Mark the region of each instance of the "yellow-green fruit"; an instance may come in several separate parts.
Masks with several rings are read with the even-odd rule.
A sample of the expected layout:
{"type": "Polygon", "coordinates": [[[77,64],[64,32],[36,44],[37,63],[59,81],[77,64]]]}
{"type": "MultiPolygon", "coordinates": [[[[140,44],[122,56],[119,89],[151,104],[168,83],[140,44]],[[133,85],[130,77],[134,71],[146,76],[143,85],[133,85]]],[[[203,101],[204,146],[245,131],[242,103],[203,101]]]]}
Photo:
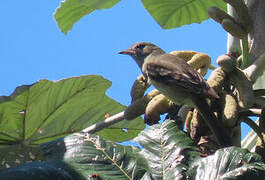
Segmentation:
{"type": "Polygon", "coordinates": [[[157,124],[160,119],[160,115],[164,114],[164,113],[168,112],[168,111],[172,104],[170,100],[162,94],[158,94],[160,95],[155,96],[148,104],[145,110],[145,120],[148,122],[153,122],[150,124],[157,124]]]}
{"type": "Polygon", "coordinates": [[[227,127],[231,128],[235,126],[237,122],[238,116],[238,110],[239,108],[236,100],[233,96],[229,94],[225,94],[222,102],[223,106],[223,116],[222,120],[224,125],[227,127]]]}
{"type": "Polygon", "coordinates": [[[200,53],[193,51],[174,51],[169,54],[171,54],[183,59],[183,60],[187,61],[187,62],[191,67],[199,72],[202,76],[206,75],[206,74],[211,63],[211,59],[208,55],[204,53],[200,53]]]}
{"type": "Polygon", "coordinates": [[[197,109],[194,109],[192,115],[192,117],[190,125],[190,135],[192,139],[196,139],[202,135],[204,130],[207,125],[206,125],[204,120],[197,109]]]}
{"type": "Polygon", "coordinates": [[[198,53],[194,51],[173,51],[169,53],[171,54],[183,59],[183,60],[188,61],[196,54],[198,53]]]}
{"type": "Polygon", "coordinates": [[[252,84],[251,82],[244,72],[237,68],[235,68],[235,70],[230,73],[229,74],[229,78],[232,84],[234,85],[237,92],[236,93],[238,98],[238,102],[239,106],[243,108],[247,108],[252,107],[253,104],[255,99],[254,96],[252,84]]]}
{"type": "Polygon", "coordinates": [[[204,124],[204,120],[203,119],[199,113],[200,112],[196,109],[194,109],[193,112],[193,114],[191,122],[191,127],[197,127],[201,124],[204,124]]]}
{"type": "Polygon", "coordinates": [[[210,76],[207,81],[207,82],[212,88],[218,92],[221,92],[225,81],[226,75],[226,73],[220,68],[218,68],[213,71],[212,72],[210,76]]]}
{"type": "Polygon", "coordinates": [[[209,67],[209,66],[211,63],[211,58],[206,54],[202,53],[198,53],[194,55],[187,63],[192,67],[195,69],[203,68],[205,67],[209,67]]]}
{"type": "Polygon", "coordinates": [[[191,123],[193,115],[193,111],[190,110],[187,114],[185,122],[187,123],[185,123],[186,127],[186,132],[189,133],[191,132],[191,123]]]}

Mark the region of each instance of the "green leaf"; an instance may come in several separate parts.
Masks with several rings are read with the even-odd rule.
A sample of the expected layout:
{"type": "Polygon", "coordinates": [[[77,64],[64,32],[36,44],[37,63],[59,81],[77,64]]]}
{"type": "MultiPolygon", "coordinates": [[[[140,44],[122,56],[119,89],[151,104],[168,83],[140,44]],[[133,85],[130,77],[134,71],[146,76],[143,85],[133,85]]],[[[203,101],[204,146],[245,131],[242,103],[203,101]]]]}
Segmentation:
{"type": "Polygon", "coordinates": [[[226,10],[226,4],[221,0],[142,0],[143,5],[160,26],[164,29],[170,29],[193,23],[199,23],[209,18],[207,11],[208,7],[213,6],[219,7],[220,8],[224,10],[226,10]]]}
{"type": "Polygon", "coordinates": [[[265,175],[265,166],[260,156],[255,153],[251,153],[247,150],[236,147],[229,147],[231,148],[226,148],[218,150],[215,154],[202,159],[194,163],[194,165],[191,169],[197,168],[197,173],[195,179],[198,180],[226,179],[243,180],[247,180],[251,179],[260,180],[264,179],[265,175]]]}
{"type": "Polygon", "coordinates": [[[184,176],[191,163],[200,157],[199,152],[192,140],[182,131],[178,129],[174,121],[168,120],[163,123],[151,126],[147,129],[141,132],[134,140],[140,143],[144,148],[140,153],[144,157],[145,157],[149,167],[150,174],[156,179],[173,179],[184,176]]]}
{"type": "MultiPolygon", "coordinates": [[[[17,166],[22,164],[26,162],[38,161],[42,161],[46,159],[45,158],[40,152],[40,148],[41,147],[37,146],[32,147],[21,144],[15,144],[13,145],[5,145],[7,146],[1,145],[0,148],[0,168],[1,170],[4,169],[17,166]]],[[[0,177],[2,177],[1,174],[0,177]]]]}
{"type": "MultiPolygon", "coordinates": [[[[8,145],[22,143],[26,145],[32,145],[50,141],[74,132],[78,132],[87,127],[97,122],[105,120],[105,114],[113,115],[125,109],[125,107],[106,96],[105,93],[112,83],[100,76],[92,75],[90,76],[84,76],[65,79],[56,82],[45,80],[41,80],[33,85],[31,86],[24,86],[17,88],[15,92],[9,97],[0,97],[0,143],[8,145]]],[[[145,127],[141,118],[139,118],[135,121],[128,121],[115,124],[105,131],[100,132],[104,138],[111,139],[117,141],[124,141],[134,137],[145,127]],[[123,132],[121,128],[127,128],[129,132],[123,132]]]]}
{"type": "Polygon", "coordinates": [[[49,143],[42,145],[44,154],[50,160],[55,160],[59,161],[62,160],[73,168],[80,174],[84,177],[88,178],[95,174],[99,175],[103,179],[117,180],[124,179],[141,179],[143,176],[148,177],[148,173],[146,171],[146,165],[143,157],[138,154],[139,149],[128,146],[124,146],[116,144],[112,142],[106,141],[96,135],[91,135],[82,133],[77,133],[59,140],[49,143]]]}
{"type": "Polygon", "coordinates": [[[83,180],[87,179],[81,176],[73,170],[70,166],[65,163],[61,162],[49,161],[51,162],[34,162],[25,164],[21,166],[15,168],[11,168],[4,170],[0,171],[0,175],[1,179],[6,180],[83,180]]]}
{"type": "Polygon", "coordinates": [[[66,0],[62,2],[61,2],[60,6],[56,11],[54,15],[54,16],[56,20],[57,24],[62,32],[66,34],[69,30],[71,30],[74,24],[75,23],[82,18],[82,17],[91,13],[95,10],[99,10],[113,7],[116,4],[121,0],[66,0]]]}

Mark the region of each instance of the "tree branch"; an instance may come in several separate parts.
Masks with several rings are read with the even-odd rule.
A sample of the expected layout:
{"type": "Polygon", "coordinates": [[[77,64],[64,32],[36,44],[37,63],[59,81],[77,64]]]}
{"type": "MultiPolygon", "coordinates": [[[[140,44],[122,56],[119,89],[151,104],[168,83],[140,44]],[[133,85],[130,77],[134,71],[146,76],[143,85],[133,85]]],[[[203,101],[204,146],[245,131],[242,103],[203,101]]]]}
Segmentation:
{"type": "Polygon", "coordinates": [[[82,131],[82,132],[87,133],[94,133],[103,129],[104,128],[108,127],[125,119],[124,116],[124,111],[121,112],[110,117],[101,122],[94,124],[83,130],[82,131]]]}

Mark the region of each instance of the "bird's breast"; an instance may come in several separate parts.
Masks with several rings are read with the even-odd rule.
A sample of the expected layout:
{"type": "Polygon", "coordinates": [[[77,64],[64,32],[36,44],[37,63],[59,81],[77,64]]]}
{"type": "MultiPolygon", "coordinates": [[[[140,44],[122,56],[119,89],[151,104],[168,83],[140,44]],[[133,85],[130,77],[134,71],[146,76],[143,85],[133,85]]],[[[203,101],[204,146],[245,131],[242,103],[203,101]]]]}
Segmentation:
{"type": "Polygon", "coordinates": [[[175,86],[176,87],[170,87],[166,84],[164,84],[160,82],[155,81],[151,79],[150,78],[151,85],[152,83],[155,87],[157,89],[168,98],[175,103],[179,105],[183,105],[184,104],[190,106],[194,106],[193,102],[191,97],[193,95],[189,93],[184,91],[180,88],[175,86]]]}

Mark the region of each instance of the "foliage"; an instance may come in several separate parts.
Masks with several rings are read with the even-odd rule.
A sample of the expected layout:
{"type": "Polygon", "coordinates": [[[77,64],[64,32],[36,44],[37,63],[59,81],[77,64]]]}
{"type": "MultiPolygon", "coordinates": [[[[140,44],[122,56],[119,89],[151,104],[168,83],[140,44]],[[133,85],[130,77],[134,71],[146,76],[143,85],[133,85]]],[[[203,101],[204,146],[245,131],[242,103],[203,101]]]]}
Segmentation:
{"type": "MultiPolygon", "coordinates": [[[[122,111],[125,107],[106,96],[105,91],[110,87],[111,83],[100,76],[88,76],[74,77],[56,82],[43,80],[31,85],[20,86],[9,96],[0,96],[0,155],[2,168],[18,165],[27,162],[32,162],[0,172],[0,176],[6,179],[111,179],[250,179],[264,179],[265,173],[265,164],[260,156],[247,150],[236,147],[231,147],[217,150],[214,154],[203,158],[197,145],[186,133],[177,128],[176,121],[167,119],[164,123],[151,126],[139,133],[145,127],[141,117],[136,120],[120,122],[94,134],[89,134],[81,131],[85,128],[103,120],[109,116],[122,111]],[[141,145],[141,148],[119,145],[114,142],[133,139],[141,145]],[[123,132],[122,128],[126,128],[129,132],[123,132]]],[[[143,5],[162,28],[169,29],[192,23],[199,23],[208,18],[207,9],[211,6],[215,6],[212,10],[220,9],[211,14],[212,18],[221,24],[232,35],[238,34],[238,29],[233,27],[241,27],[245,35],[252,33],[251,28],[246,28],[244,18],[251,19],[244,12],[247,8],[244,2],[240,0],[236,1],[224,0],[243,13],[234,18],[225,12],[225,3],[220,0],[142,0],[143,5]],[[234,6],[237,2],[241,6],[234,6]]],[[[225,112],[229,107],[224,106],[223,113],[224,119],[234,120],[230,128],[236,129],[237,118],[242,115],[249,116],[249,111],[243,111],[255,106],[249,101],[260,97],[246,98],[249,93],[253,91],[252,84],[256,79],[248,80],[246,71],[239,70],[240,58],[228,56],[221,62],[223,76],[218,76],[221,68],[215,72],[217,77],[213,82],[219,81],[223,85],[210,84],[223,90],[225,85],[227,96],[235,103],[235,113],[231,115],[230,111],[225,112]],[[238,97],[230,96],[232,89],[236,90],[238,97]],[[241,106],[240,113],[237,105],[241,106]]],[[[61,31],[67,33],[78,20],[94,11],[113,7],[120,0],[65,0],[56,11],[54,16],[61,31]]],[[[200,118],[197,112],[191,124],[195,124],[195,130],[191,128],[194,132],[202,128],[196,125],[200,118]]],[[[255,81],[257,89],[263,87],[262,82],[255,81]]],[[[152,97],[146,96],[142,104],[146,104],[152,97]]],[[[243,51],[244,56],[242,63],[248,54],[247,47],[243,51]]],[[[231,107],[230,103],[225,98],[224,103],[231,107]]],[[[236,130],[235,136],[241,132],[236,130]]],[[[263,100],[259,105],[265,105],[263,100]]],[[[245,44],[248,38],[244,37],[245,44]]],[[[255,112],[254,115],[261,115],[255,112]]]]}
{"type": "Polygon", "coordinates": [[[120,1],[118,0],[72,0],[68,0],[61,2],[61,3],[60,7],[56,10],[56,12],[54,16],[56,20],[58,25],[60,28],[62,32],[66,33],[70,30],[72,29],[74,23],[75,23],[79,20],[84,16],[93,12],[93,11],[112,7],[117,3],[120,1]]]}
{"type": "MultiPolygon", "coordinates": [[[[171,120],[167,120],[162,124],[152,126],[143,131],[135,138],[143,147],[142,149],[129,146],[123,146],[104,140],[98,136],[81,133],[71,135],[59,140],[42,145],[42,150],[49,163],[37,163],[28,164],[23,167],[11,169],[7,171],[0,172],[0,176],[10,177],[14,174],[18,174],[30,170],[37,173],[39,176],[46,175],[44,171],[40,172],[42,167],[50,171],[48,178],[56,177],[61,174],[72,176],[73,179],[80,179],[80,177],[87,179],[92,179],[95,177],[102,179],[132,179],[136,180],[141,179],[189,179],[189,177],[194,177],[198,179],[210,180],[219,178],[224,179],[230,178],[237,179],[247,179],[251,178],[262,179],[265,174],[265,165],[258,154],[250,153],[246,150],[235,147],[232,147],[218,150],[215,154],[201,159],[198,149],[190,138],[182,131],[177,128],[175,121],[171,120]],[[61,164],[58,174],[54,174],[53,168],[57,167],[61,164]]],[[[23,175],[29,178],[35,177],[35,173],[23,175]]],[[[62,177],[62,179],[69,179],[69,177],[62,177]]]]}
{"type": "MultiPolygon", "coordinates": [[[[225,3],[221,0],[214,0],[216,1],[208,0],[203,0],[205,1],[197,0],[142,0],[143,5],[147,10],[154,18],[161,27],[165,29],[169,29],[192,23],[199,23],[209,18],[207,12],[207,8],[211,6],[216,6],[222,9],[225,9],[225,3]]],[[[54,16],[58,25],[62,32],[66,33],[71,30],[74,24],[84,16],[89,14],[96,10],[104,9],[112,7],[120,1],[118,0],[65,0],[55,12],[54,16]]]]}
{"type": "Polygon", "coordinates": [[[226,7],[224,2],[220,0],[214,0],[216,1],[208,0],[201,1],[199,0],[183,0],[179,1],[165,0],[142,0],[143,5],[152,16],[163,29],[170,29],[181,26],[194,23],[199,23],[209,18],[208,14],[207,13],[207,8],[211,6],[216,6],[222,8],[220,9],[225,9],[226,7]]]}
{"type": "MultiPolygon", "coordinates": [[[[17,158],[23,163],[24,159],[17,156],[36,151],[28,148],[53,140],[74,132],[78,132],[87,127],[97,122],[104,120],[106,114],[112,115],[122,111],[125,107],[116,102],[105,95],[105,91],[110,87],[112,83],[100,76],[92,75],[87,76],[75,77],[55,82],[46,80],[42,80],[32,85],[18,87],[11,96],[0,96],[0,136],[1,150],[0,155],[1,159],[5,159],[6,163],[10,165],[10,161],[14,163],[17,158]],[[6,155],[7,151],[9,156],[6,155]]],[[[104,138],[116,141],[123,141],[128,140],[134,137],[144,128],[144,124],[140,117],[135,121],[123,121],[101,131],[97,133],[104,138]],[[127,128],[128,132],[121,131],[123,128],[127,128]]]]}

